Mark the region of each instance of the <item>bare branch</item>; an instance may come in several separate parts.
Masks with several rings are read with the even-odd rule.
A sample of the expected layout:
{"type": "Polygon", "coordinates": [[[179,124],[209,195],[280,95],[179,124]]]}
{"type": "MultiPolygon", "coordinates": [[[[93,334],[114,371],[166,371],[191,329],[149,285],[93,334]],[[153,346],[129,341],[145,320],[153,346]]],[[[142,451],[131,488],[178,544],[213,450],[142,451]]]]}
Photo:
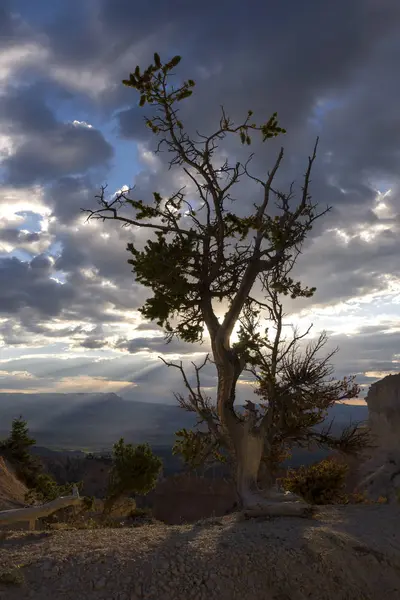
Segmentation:
{"type": "MultiPolygon", "coordinates": [[[[173,226],[168,226],[140,221],[118,215],[118,209],[122,207],[124,204],[133,202],[132,200],[126,196],[127,192],[120,192],[115,199],[109,202],[105,200],[104,193],[107,187],[108,186],[102,186],[100,195],[94,196],[99,199],[100,208],[99,210],[84,209],[80,211],[88,214],[87,221],[94,219],[105,221],[106,220],[114,220],[122,222],[126,226],[133,225],[142,228],[147,228],[168,233],[178,232],[180,235],[184,235],[202,240],[204,236],[192,230],[187,230],[173,226]]],[[[163,215],[160,211],[160,216],[164,216],[163,215]]]]}
{"type": "Polygon", "coordinates": [[[344,428],[339,437],[335,437],[331,432],[332,423],[327,428],[320,432],[313,431],[309,431],[305,437],[309,443],[313,442],[322,447],[329,447],[343,453],[343,454],[356,456],[365,449],[376,448],[375,444],[369,428],[365,426],[363,422],[355,422],[344,428]]]}
{"type": "Polygon", "coordinates": [[[174,394],[181,407],[191,412],[195,412],[201,417],[202,421],[206,421],[210,430],[217,434],[216,413],[215,409],[210,402],[209,398],[203,395],[201,388],[199,373],[209,360],[209,355],[208,352],[202,364],[198,367],[193,361],[192,363],[195,369],[197,387],[196,391],[191,386],[183,368],[181,360],[179,365],[165,360],[165,359],[159,356],[166,366],[176,368],[181,372],[185,385],[189,392],[189,397],[187,401],[179,394],[174,394]]]}

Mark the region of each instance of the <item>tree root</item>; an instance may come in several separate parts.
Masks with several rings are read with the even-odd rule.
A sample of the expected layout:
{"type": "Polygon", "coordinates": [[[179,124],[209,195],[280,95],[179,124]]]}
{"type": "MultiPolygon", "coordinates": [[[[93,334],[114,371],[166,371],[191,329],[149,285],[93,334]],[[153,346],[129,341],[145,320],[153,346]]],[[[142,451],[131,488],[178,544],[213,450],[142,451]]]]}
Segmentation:
{"type": "Polygon", "coordinates": [[[247,519],[261,517],[285,517],[292,516],[304,518],[311,518],[315,510],[313,506],[299,502],[267,502],[263,505],[260,505],[256,507],[244,508],[242,512],[243,519],[247,519]]]}
{"type": "Polygon", "coordinates": [[[270,490],[264,495],[257,493],[246,494],[245,500],[241,512],[245,519],[257,517],[265,517],[292,516],[306,518],[311,518],[315,511],[315,507],[304,502],[301,498],[294,494],[289,492],[281,492],[274,490],[270,490]]]}
{"type": "Polygon", "coordinates": [[[61,508],[79,505],[83,505],[85,499],[80,496],[77,488],[74,484],[72,495],[69,496],[59,497],[47,503],[37,506],[30,506],[23,508],[0,511],[0,525],[4,524],[8,525],[13,523],[26,521],[29,522],[29,530],[35,530],[37,519],[49,516],[61,508]]]}

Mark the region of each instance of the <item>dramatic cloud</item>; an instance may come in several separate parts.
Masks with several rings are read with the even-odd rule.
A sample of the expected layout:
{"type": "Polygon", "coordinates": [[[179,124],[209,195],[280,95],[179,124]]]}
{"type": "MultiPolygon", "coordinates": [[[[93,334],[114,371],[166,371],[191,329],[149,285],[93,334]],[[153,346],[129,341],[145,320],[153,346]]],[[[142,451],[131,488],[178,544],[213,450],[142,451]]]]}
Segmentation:
{"type": "Polygon", "coordinates": [[[65,123],[58,121],[52,110],[45,104],[41,87],[34,85],[19,89],[0,99],[0,125],[5,133],[17,140],[15,150],[3,162],[7,182],[19,185],[28,185],[34,183],[45,183],[69,174],[80,174],[109,161],[113,153],[112,148],[100,132],[87,124],[76,121],[65,123]]]}
{"type": "MultiPolygon", "coordinates": [[[[398,59],[400,48],[400,3],[396,0],[360,0],[331,2],[254,2],[251,7],[240,1],[191,3],[182,1],[141,3],[124,0],[104,0],[39,3],[34,11],[29,0],[19,0],[14,5],[0,0],[0,224],[0,291],[1,389],[83,391],[119,391],[118,381],[126,394],[153,401],[180,384],[177,369],[167,369],[156,356],[168,354],[192,360],[210,350],[208,344],[193,346],[177,341],[166,347],[159,327],[144,322],[138,310],[151,292],[135,282],[125,248],[130,240],[142,248],[150,234],[136,228],[121,228],[117,223],[87,222],[79,209],[96,207],[95,195],[108,180],[110,196],[124,186],[135,186],[131,196],[150,201],[155,190],[167,197],[185,184],[189,200],[196,202],[195,189],[179,168],[168,169],[169,153],[154,154],[156,139],[143,122],[153,109],[138,107],[136,93],[120,83],[138,64],[147,67],[156,50],[164,59],[180,53],[183,59],[176,72],[178,82],[191,76],[197,83],[193,96],[181,104],[181,118],[188,132],[210,134],[218,127],[221,103],[237,123],[251,108],[258,123],[267,120],[275,110],[288,135],[263,144],[253,139],[251,173],[264,179],[283,143],[286,152],[275,186],[285,192],[294,179],[296,195],[301,194],[302,178],[317,136],[321,137],[311,185],[313,200],[333,209],[315,224],[294,272],[304,284],[318,287],[315,298],[286,302],[287,321],[304,329],[313,321],[313,336],[325,328],[331,336],[326,350],[340,346],[334,361],[337,376],[356,373],[363,386],[386,373],[399,370],[398,306],[400,295],[399,249],[400,233],[400,135],[398,59]]],[[[247,214],[259,196],[260,187],[244,178],[232,193],[238,214],[247,214]]],[[[231,137],[222,142],[217,159],[246,160],[250,150],[231,137]]],[[[211,365],[204,375],[207,389],[213,390],[215,376],[211,365]]],[[[217,309],[222,316],[227,307],[223,302],[217,309]]]]}
{"type": "Polygon", "coordinates": [[[56,316],[60,312],[62,304],[71,301],[74,295],[74,290],[69,286],[60,286],[48,276],[52,268],[51,258],[39,254],[29,263],[20,261],[16,258],[9,258],[1,259],[0,266],[0,284],[2,291],[0,305],[0,311],[4,314],[14,314],[27,307],[33,308],[40,314],[45,314],[49,316],[56,316]]]}

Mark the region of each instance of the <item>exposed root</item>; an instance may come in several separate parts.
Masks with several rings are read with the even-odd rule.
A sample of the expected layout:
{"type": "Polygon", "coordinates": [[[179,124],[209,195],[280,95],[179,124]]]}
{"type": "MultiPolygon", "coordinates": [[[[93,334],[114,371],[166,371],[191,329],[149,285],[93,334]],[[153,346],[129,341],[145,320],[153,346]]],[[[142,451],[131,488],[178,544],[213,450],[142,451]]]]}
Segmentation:
{"type": "Polygon", "coordinates": [[[245,519],[256,517],[265,517],[292,516],[306,518],[310,518],[315,511],[314,507],[306,503],[299,497],[289,492],[281,492],[273,490],[269,490],[265,495],[258,493],[247,493],[243,499],[242,515],[245,519]]]}
{"type": "Polygon", "coordinates": [[[242,514],[245,519],[248,519],[258,517],[286,517],[291,516],[305,518],[311,518],[315,510],[313,506],[299,502],[273,502],[271,503],[267,501],[264,504],[257,507],[245,508],[242,510],[242,514]]]}

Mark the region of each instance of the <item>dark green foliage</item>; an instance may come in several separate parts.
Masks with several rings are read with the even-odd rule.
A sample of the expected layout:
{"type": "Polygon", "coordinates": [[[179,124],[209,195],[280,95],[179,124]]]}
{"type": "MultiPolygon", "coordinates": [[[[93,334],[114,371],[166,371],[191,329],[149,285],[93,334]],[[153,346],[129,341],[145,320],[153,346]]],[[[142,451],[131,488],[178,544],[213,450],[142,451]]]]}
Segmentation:
{"type": "Polygon", "coordinates": [[[30,456],[29,450],[37,441],[29,436],[27,422],[21,417],[13,419],[11,431],[9,437],[2,442],[2,447],[15,461],[26,462],[30,456]]]}
{"type": "Polygon", "coordinates": [[[83,482],[76,483],[71,483],[63,485],[58,485],[54,479],[48,473],[41,473],[36,477],[34,486],[25,497],[28,502],[33,502],[44,503],[52,501],[61,496],[67,496],[72,495],[74,485],[76,485],[79,491],[81,491],[83,486],[83,482]]]}
{"type": "MultiPolygon", "coordinates": [[[[263,141],[287,132],[278,125],[276,111],[264,124],[251,123],[252,110],[248,111],[246,120],[237,126],[223,113],[220,124],[220,131],[210,136],[203,149],[197,148],[189,138],[178,115],[177,104],[191,95],[195,82],[191,78],[176,88],[170,86],[168,79],[173,68],[179,64],[181,57],[177,56],[163,64],[158,53],[154,53],[154,62],[143,73],[138,65],[122,84],[136,89],[139,95],[139,106],[148,104],[157,108],[157,116],[152,118],[144,117],[146,125],[156,134],[162,137],[159,146],[166,144],[169,151],[175,155],[170,164],[195,169],[204,187],[200,194],[205,201],[205,188],[210,191],[208,203],[209,216],[207,224],[201,224],[181,190],[165,200],[158,192],[154,192],[154,205],[150,206],[141,200],[133,200],[123,195],[111,209],[112,213],[122,204],[130,205],[135,211],[134,223],[156,218],[163,224],[154,229],[158,240],[148,242],[144,250],[139,252],[131,242],[126,249],[134,256],[128,262],[132,265],[137,281],[152,289],[153,294],[139,310],[145,318],[155,321],[165,329],[168,342],[175,335],[190,343],[201,342],[203,338],[204,316],[201,306],[206,295],[219,301],[232,300],[240,285],[246,265],[251,259],[252,249],[245,252],[232,252],[227,259],[222,260],[223,247],[228,237],[243,239],[252,232],[262,231],[262,237],[269,246],[290,248],[301,243],[315,217],[313,204],[305,204],[301,215],[309,218],[310,226],[298,223],[298,216],[284,204],[284,215],[277,220],[265,214],[239,218],[224,207],[229,195],[219,181],[223,173],[231,173],[232,184],[239,179],[240,163],[230,170],[227,165],[218,174],[212,163],[215,141],[231,134],[239,136],[243,143],[251,144],[251,132],[261,133],[263,141]],[[193,226],[182,229],[181,220],[185,211],[192,217],[193,226]],[[180,321],[174,328],[171,324],[172,318],[180,321]],[[174,234],[171,241],[166,239],[168,233],[174,234]],[[220,222],[223,214],[223,228],[220,222]]],[[[312,295],[316,288],[304,289],[290,279],[281,282],[281,287],[293,297],[312,295]]],[[[107,212],[110,205],[102,197],[100,203],[107,212]]]]}
{"type": "Polygon", "coordinates": [[[13,420],[10,434],[8,438],[2,442],[2,452],[15,468],[17,476],[30,488],[34,487],[37,477],[42,471],[42,466],[39,460],[30,454],[30,449],[37,441],[29,436],[27,423],[21,416],[13,420]]]}
{"type": "Polygon", "coordinates": [[[27,423],[21,416],[13,420],[10,435],[7,439],[2,442],[1,447],[2,452],[14,467],[18,478],[30,489],[26,496],[27,502],[38,502],[42,503],[51,501],[60,496],[70,495],[72,492],[73,485],[77,485],[78,489],[82,489],[82,482],[68,484],[60,487],[53,478],[48,474],[43,472],[43,467],[39,459],[30,453],[30,449],[37,441],[30,437],[27,423]]]}
{"type": "Polygon", "coordinates": [[[329,459],[326,459],[309,467],[302,466],[298,469],[289,469],[287,477],[280,480],[285,490],[292,492],[300,496],[306,501],[312,504],[333,504],[346,502],[345,485],[348,466],[344,463],[329,459]]]}
{"type": "Polygon", "coordinates": [[[195,307],[198,303],[199,293],[195,284],[188,281],[187,273],[191,271],[195,273],[193,256],[195,243],[194,239],[177,237],[168,244],[162,233],[157,233],[157,241],[148,240],[143,252],[136,250],[133,244],[128,244],[127,250],[135,257],[127,261],[134,266],[137,281],[148,287],[152,286],[154,296],[145,303],[139,310],[145,318],[156,320],[160,326],[165,326],[168,331],[170,317],[177,313],[188,311],[192,318],[183,321],[178,327],[181,338],[188,342],[197,342],[202,333],[200,311],[196,312],[195,307]]]}
{"type": "Polygon", "coordinates": [[[173,447],[172,453],[175,455],[181,455],[186,465],[191,469],[195,469],[208,463],[217,462],[226,463],[226,456],[221,453],[221,445],[219,439],[214,440],[209,432],[205,432],[182,429],[176,432],[176,440],[173,447]]]}
{"type": "Polygon", "coordinates": [[[160,57],[158,53],[154,53],[154,58],[155,66],[158,68],[162,67],[161,66],[161,62],[160,57]]]}
{"type": "Polygon", "coordinates": [[[131,444],[125,444],[124,439],[120,438],[118,442],[113,445],[113,464],[110,472],[105,505],[105,512],[110,512],[113,505],[118,499],[124,496],[134,494],[144,495],[151,491],[156,485],[157,479],[162,467],[162,460],[154,454],[148,444],[141,444],[134,446],[131,444]]]}

